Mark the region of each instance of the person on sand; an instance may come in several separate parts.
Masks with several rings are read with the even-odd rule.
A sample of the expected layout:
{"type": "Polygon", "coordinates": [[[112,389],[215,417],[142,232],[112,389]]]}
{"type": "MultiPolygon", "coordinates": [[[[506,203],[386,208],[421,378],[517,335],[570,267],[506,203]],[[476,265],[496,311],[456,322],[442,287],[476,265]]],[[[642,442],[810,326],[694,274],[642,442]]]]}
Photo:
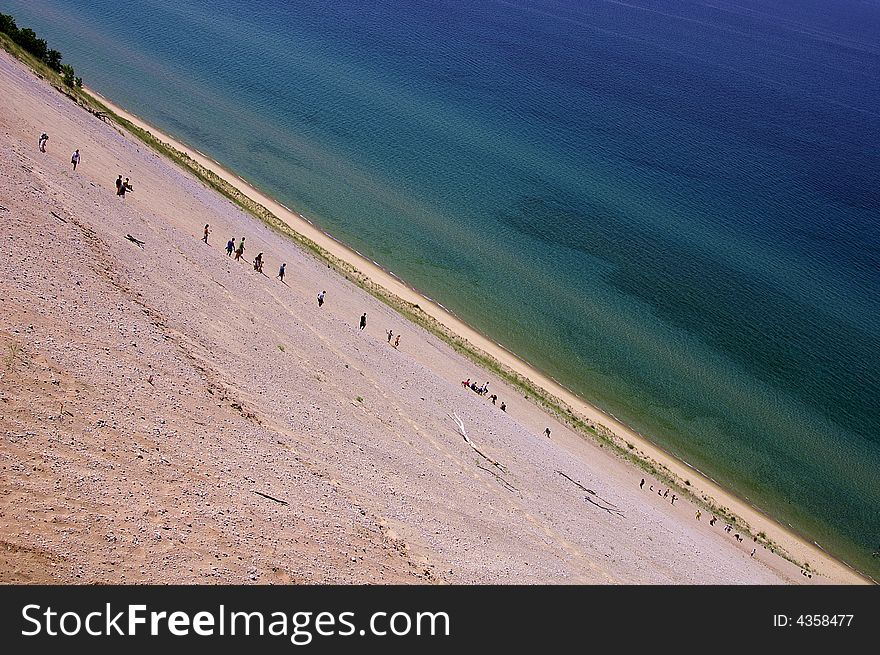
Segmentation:
{"type": "Polygon", "coordinates": [[[286,263],[282,263],[280,267],[278,275],[276,276],[282,283],[284,282],[284,278],[286,266],[286,263]]]}
{"type": "Polygon", "coordinates": [[[262,260],[263,254],[261,251],[255,258],[253,264],[254,271],[261,272],[262,266],[262,260]]]}
{"type": "Polygon", "coordinates": [[[489,397],[493,405],[495,405],[497,400],[497,395],[495,394],[493,394],[489,397]]]}
{"type": "Polygon", "coordinates": [[[242,237],[237,249],[235,251],[235,261],[239,261],[244,252],[245,246],[245,237],[242,237]]]}
{"type": "Polygon", "coordinates": [[[125,195],[127,191],[131,191],[133,190],[129,182],[129,178],[127,178],[119,184],[117,188],[117,195],[124,199],[125,195]]]}
{"type": "Polygon", "coordinates": [[[396,350],[398,348],[400,341],[400,334],[397,334],[395,340],[393,344],[393,346],[396,350]]]}
{"type": "Polygon", "coordinates": [[[668,489],[664,492],[663,497],[664,499],[668,497],[669,491],[669,489],[668,489]]]}
{"type": "Polygon", "coordinates": [[[549,427],[546,427],[544,431],[544,433],[548,439],[551,437],[551,431],[549,427]]]}
{"type": "Polygon", "coordinates": [[[359,326],[359,330],[364,330],[366,326],[366,313],[363,313],[360,319],[359,326]]]}
{"type": "Polygon", "coordinates": [[[754,547],[750,555],[750,557],[754,557],[756,553],[756,549],[754,547]]]}
{"type": "Polygon", "coordinates": [[[470,380],[470,378],[466,379],[468,380],[462,381],[462,386],[469,388],[471,383],[470,380]]]}
{"type": "Polygon", "coordinates": [[[643,478],[642,477],[639,487],[640,485],[640,489],[643,489],[645,483],[645,479],[643,478]]]}
{"type": "Polygon", "coordinates": [[[717,518],[713,516],[710,520],[709,524],[713,527],[717,520],[717,518]]]}
{"type": "Polygon", "coordinates": [[[393,332],[392,330],[388,330],[387,333],[387,340],[389,344],[390,344],[393,337],[393,332]]]}
{"type": "Polygon", "coordinates": [[[701,511],[699,510],[698,509],[695,515],[696,520],[698,520],[698,522],[701,518],[701,511]]]}
{"type": "Polygon", "coordinates": [[[120,193],[120,189],[123,183],[122,175],[119,175],[115,183],[117,194],[118,196],[120,193]]]}
{"type": "Polygon", "coordinates": [[[44,153],[46,152],[46,144],[49,138],[48,133],[47,135],[44,131],[41,135],[38,142],[39,150],[44,153]]]}
{"type": "Polygon", "coordinates": [[[506,405],[504,401],[502,401],[500,407],[501,411],[507,412],[506,411],[506,405]]]}
{"type": "Polygon", "coordinates": [[[671,504],[674,505],[674,503],[677,498],[677,497],[674,493],[671,500],[671,504]]]}
{"type": "Polygon", "coordinates": [[[324,304],[324,300],[326,292],[327,291],[322,291],[317,295],[317,300],[319,308],[324,304]]]}
{"type": "Polygon", "coordinates": [[[232,254],[235,248],[235,242],[234,238],[231,238],[227,243],[226,247],[226,251],[228,256],[232,256],[232,254]]]}
{"type": "Polygon", "coordinates": [[[74,172],[75,171],[80,160],[80,154],[79,149],[76,149],[74,153],[73,153],[71,157],[71,161],[73,168],[74,172]]]}
{"type": "Polygon", "coordinates": [[[204,243],[208,244],[209,228],[209,224],[204,225],[204,234],[203,239],[204,243]]]}

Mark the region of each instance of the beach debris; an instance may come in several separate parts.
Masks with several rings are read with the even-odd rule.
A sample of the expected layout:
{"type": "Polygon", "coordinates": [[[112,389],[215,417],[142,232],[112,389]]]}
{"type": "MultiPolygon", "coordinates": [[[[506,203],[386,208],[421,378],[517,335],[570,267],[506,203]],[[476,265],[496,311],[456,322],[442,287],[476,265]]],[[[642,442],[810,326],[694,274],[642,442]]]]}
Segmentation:
{"type": "Polygon", "coordinates": [[[458,428],[458,432],[464,439],[467,444],[476,452],[494,466],[506,474],[510,471],[502,464],[496,460],[490,457],[480,450],[471,440],[467,434],[462,421],[457,415],[453,413],[450,416],[455,422],[458,428]]]}
{"type": "Polygon", "coordinates": [[[63,218],[59,215],[53,211],[50,211],[50,214],[58,220],[64,223],[67,223],[67,220],[63,218]]]}
{"type": "Polygon", "coordinates": [[[494,470],[490,469],[479,464],[479,461],[477,464],[477,468],[484,471],[489,473],[498,479],[502,486],[506,488],[507,490],[519,493],[520,491],[506,480],[494,470]]]}
{"type": "Polygon", "coordinates": [[[265,498],[286,506],[290,504],[286,501],[282,500],[261,492],[254,490],[253,493],[265,498]]]}
{"type": "Polygon", "coordinates": [[[593,490],[589,489],[566,474],[562,471],[558,470],[556,472],[563,477],[585,492],[590,495],[585,496],[585,500],[605,511],[625,518],[625,516],[617,507],[617,506],[601,497],[593,490]],[[597,502],[588,496],[593,496],[601,502],[597,502]]]}
{"type": "Polygon", "coordinates": [[[145,241],[139,239],[127,233],[126,238],[130,241],[131,241],[137,245],[142,248],[144,248],[145,242],[145,241]]]}

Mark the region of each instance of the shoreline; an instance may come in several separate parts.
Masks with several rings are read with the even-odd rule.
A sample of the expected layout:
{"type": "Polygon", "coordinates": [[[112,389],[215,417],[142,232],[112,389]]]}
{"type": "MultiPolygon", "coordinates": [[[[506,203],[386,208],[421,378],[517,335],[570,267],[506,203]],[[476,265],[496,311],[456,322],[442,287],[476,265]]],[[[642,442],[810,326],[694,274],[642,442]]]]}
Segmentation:
{"type": "MultiPolygon", "coordinates": [[[[83,88],[84,93],[101,103],[121,118],[185,155],[253,202],[258,204],[300,237],[312,243],[389,296],[420,311],[454,337],[460,340],[560,403],[563,409],[570,409],[572,417],[589,426],[599,442],[604,440],[614,445],[638,471],[637,459],[678,483],[679,487],[700,502],[708,502],[741,518],[755,535],[761,534],[787,557],[838,584],[871,583],[871,579],[829,553],[821,546],[769,516],[750,502],[723,488],[699,470],[672,455],[646,437],[589,403],[500,344],[470,326],[436,301],[412,287],[393,273],[323,230],[310,220],[267,195],[205,154],[176,140],[91,89],[83,88]]],[[[536,397],[534,402],[552,415],[560,413],[536,397]]],[[[561,415],[560,420],[569,420],[569,416],[561,415]]]]}

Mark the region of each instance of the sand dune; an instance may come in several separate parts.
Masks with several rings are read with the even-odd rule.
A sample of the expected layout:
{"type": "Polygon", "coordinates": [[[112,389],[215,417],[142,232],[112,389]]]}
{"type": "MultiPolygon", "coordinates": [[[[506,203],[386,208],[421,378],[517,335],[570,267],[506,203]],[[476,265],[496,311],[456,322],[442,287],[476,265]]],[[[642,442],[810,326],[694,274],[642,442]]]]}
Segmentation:
{"type": "Polygon", "coordinates": [[[0,490],[0,580],[25,582],[390,583],[721,583],[850,582],[858,579],[831,559],[810,560],[819,573],[807,580],[795,565],[748,541],[740,544],[684,499],[672,505],[640,471],[552,419],[521,395],[373,298],[137,141],[76,106],[0,52],[0,223],[4,227],[0,263],[0,413],[2,482],[0,490]],[[508,412],[459,385],[468,377],[489,382],[508,412]],[[235,262],[222,250],[228,238],[246,236],[245,261],[235,262]],[[135,190],[122,199],[114,195],[116,175],[130,177],[135,190]],[[459,435],[451,413],[459,416],[481,455],[459,435]],[[39,153],[35,143],[41,131],[49,132],[48,153],[39,153]],[[265,253],[265,276],[249,265],[258,252],[265,253]],[[389,328],[402,337],[398,350],[386,341],[389,328]],[[83,155],[75,173],[68,159],[76,147],[83,155]],[[288,264],[284,285],[274,277],[281,262],[288,264]],[[212,227],[208,246],[200,240],[205,223],[212,227]],[[356,329],[361,313],[368,313],[367,330],[356,329]],[[315,298],[324,289],[328,300],[319,310],[315,298]]]}

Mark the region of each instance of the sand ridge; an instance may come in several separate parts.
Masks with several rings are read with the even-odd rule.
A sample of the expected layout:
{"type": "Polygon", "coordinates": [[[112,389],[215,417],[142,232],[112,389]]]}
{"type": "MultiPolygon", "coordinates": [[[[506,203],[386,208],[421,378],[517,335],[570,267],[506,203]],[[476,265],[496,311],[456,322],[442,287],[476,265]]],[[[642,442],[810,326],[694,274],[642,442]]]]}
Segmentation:
{"type": "Polygon", "coordinates": [[[0,501],[1,572],[5,581],[124,582],[250,582],[755,583],[806,582],[796,567],[765,550],[750,558],[751,543],[739,544],[682,500],[675,505],[638,485],[641,473],[548,417],[500,380],[477,370],[467,360],[133,139],[83,111],[3,54],[0,58],[0,136],[8,156],[0,165],[0,217],[7,237],[0,260],[4,314],[0,324],[3,492],[0,501]],[[486,381],[510,409],[506,414],[458,383],[469,376],[486,381]],[[505,468],[499,470],[473,450],[459,434],[449,413],[460,415],[473,442],[505,468]],[[222,251],[228,238],[247,236],[246,262],[235,262],[222,251]],[[113,181],[119,172],[132,179],[134,191],[123,200],[114,196],[113,181]],[[615,508],[611,513],[596,506],[561,471],[615,508]],[[247,264],[260,251],[266,259],[265,276],[247,264]],[[38,153],[35,135],[49,132],[48,153],[38,153]],[[402,335],[399,350],[387,345],[386,329],[402,335]],[[287,263],[286,285],[273,278],[281,261],[287,263]],[[74,174],[68,160],[75,147],[83,160],[74,174]],[[211,224],[210,245],[200,242],[204,224],[211,224]],[[326,289],[328,302],[319,310],[314,296],[326,289]],[[367,311],[367,330],[357,331],[357,318],[367,311]],[[146,242],[143,249],[125,238],[128,233],[146,242]],[[540,434],[550,425],[551,441],[540,434]]]}

